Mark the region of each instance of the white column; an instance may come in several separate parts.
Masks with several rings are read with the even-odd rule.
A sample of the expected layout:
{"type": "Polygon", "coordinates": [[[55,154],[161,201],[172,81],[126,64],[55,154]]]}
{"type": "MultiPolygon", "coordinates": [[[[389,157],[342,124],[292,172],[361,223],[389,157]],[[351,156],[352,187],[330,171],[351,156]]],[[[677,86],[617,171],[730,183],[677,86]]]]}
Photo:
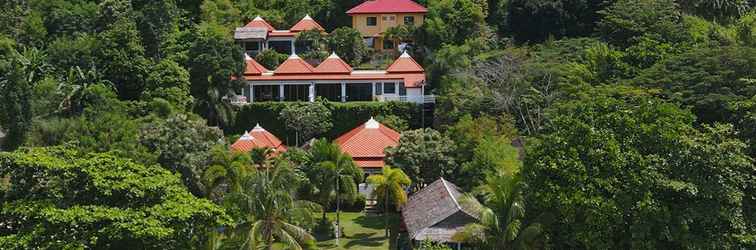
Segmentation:
{"type": "Polygon", "coordinates": [[[279,85],[279,99],[280,101],[284,101],[285,96],[284,91],[284,84],[282,83],[280,84],[279,85]]]}
{"type": "Polygon", "coordinates": [[[313,82],[311,82],[308,89],[309,91],[309,101],[314,103],[316,95],[315,90],[315,83],[313,82]]]}
{"type": "Polygon", "coordinates": [[[296,54],[295,44],[295,40],[291,40],[291,46],[292,54],[296,54]]]}
{"type": "Polygon", "coordinates": [[[249,99],[249,103],[253,103],[254,101],[254,85],[250,83],[249,86],[249,94],[250,92],[249,99]]]}
{"type": "Polygon", "coordinates": [[[342,82],[341,85],[341,100],[342,102],[346,102],[346,83],[342,82]]]}
{"type": "Polygon", "coordinates": [[[372,88],[371,86],[371,90],[372,96],[371,94],[371,99],[375,100],[376,98],[376,84],[377,83],[373,82],[371,84],[372,88]]]}

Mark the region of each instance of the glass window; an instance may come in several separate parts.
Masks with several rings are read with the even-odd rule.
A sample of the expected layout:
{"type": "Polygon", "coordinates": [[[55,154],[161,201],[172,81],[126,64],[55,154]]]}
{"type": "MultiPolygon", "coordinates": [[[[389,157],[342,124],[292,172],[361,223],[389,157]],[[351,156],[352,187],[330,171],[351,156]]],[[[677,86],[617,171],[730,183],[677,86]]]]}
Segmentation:
{"type": "Polygon", "coordinates": [[[405,96],[407,95],[406,90],[406,88],[402,82],[400,82],[399,84],[398,82],[399,90],[399,95],[401,96],[405,96]]]}
{"type": "Polygon", "coordinates": [[[407,25],[414,25],[414,16],[405,16],[404,19],[404,24],[407,25]]]}
{"type": "Polygon", "coordinates": [[[309,101],[309,85],[301,84],[297,84],[295,85],[284,85],[284,95],[285,101],[309,101]]]}
{"type": "Polygon", "coordinates": [[[393,41],[389,39],[384,39],[383,42],[383,49],[394,49],[395,45],[394,46],[394,41],[393,41]]]}
{"type": "Polygon", "coordinates": [[[395,94],[396,92],[395,84],[392,82],[388,82],[383,84],[384,86],[384,91],[382,91],[386,94],[395,94]]]}
{"type": "Polygon", "coordinates": [[[364,41],[367,47],[372,48],[376,47],[375,46],[375,38],[371,37],[367,38],[364,38],[364,41]]]}
{"type": "Polygon", "coordinates": [[[376,26],[377,24],[377,17],[373,16],[374,17],[367,17],[366,24],[367,22],[367,26],[376,26]]]}
{"type": "Polygon", "coordinates": [[[279,99],[279,86],[277,85],[258,85],[254,86],[254,102],[271,101],[275,101],[279,99]]]}
{"type": "Polygon", "coordinates": [[[383,93],[383,84],[381,83],[376,83],[375,86],[375,94],[378,95],[382,95],[383,93]]]}

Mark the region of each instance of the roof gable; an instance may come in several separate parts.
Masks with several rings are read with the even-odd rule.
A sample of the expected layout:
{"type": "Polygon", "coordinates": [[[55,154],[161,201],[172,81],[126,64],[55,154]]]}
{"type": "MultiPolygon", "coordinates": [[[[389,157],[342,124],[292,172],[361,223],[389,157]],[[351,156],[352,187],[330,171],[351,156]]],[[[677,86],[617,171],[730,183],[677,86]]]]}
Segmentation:
{"type": "Polygon", "coordinates": [[[269,70],[245,53],[245,68],[244,75],[261,75],[261,74],[269,71],[269,70]]]}
{"type": "Polygon", "coordinates": [[[314,29],[322,31],[325,31],[325,29],[308,15],[306,15],[306,16],[289,29],[291,30],[289,31],[296,32],[305,31],[314,29]]]}
{"type": "Polygon", "coordinates": [[[411,238],[415,239],[420,234],[426,232],[432,227],[440,223],[445,221],[455,214],[464,214],[476,220],[479,216],[479,211],[472,211],[471,206],[461,206],[458,199],[462,197],[462,193],[456,185],[440,178],[416,193],[412,195],[402,210],[402,215],[411,238]]]}
{"type": "Polygon", "coordinates": [[[318,65],[315,69],[315,73],[341,73],[348,74],[352,72],[352,67],[341,59],[334,51],[327,59],[318,65]]]}
{"type": "Polygon", "coordinates": [[[263,28],[270,32],[274,30],[275,30],[275,28],[262,18],[258,16],[251,21],[244,26],[244,27],[251,28],[263,28]]]}
{"type": "Polygon", "coordinates": [[[265,148],[263,147],[271,148],[278,152],[286,151],[286,147],[283,145],[282,141],[272,134],[257,124],[252,130],[248,132],[246,131],[235,143],[231,145],[231,149],[235,151],[242,152],[248,152],[255,148],[265,148]]]}
{"type": "Polygon", "coordinates": [[[346,12],[348,14],[367,14],[390,13],[426,13],[427,9],[421,5],[411,0],[369,0],[363,2],[363,3],[354,7],[346,12]]]}
{"type": "Polygon", "coordinates": [[[337,138],[334,142],[339,145],[342,150],[354,158],[381,158],[385,157],[384,149],[388,147],[393,147],[398,145],[400,134],[397,132],[376,121],[371,117],[370,120],[337,138]]]}
{"type": "Polygon", "coordinates": [[[388,67],[386,71],[390,73],[417,73],[424,72],[424,70],[406,51],[398,58],[388,67]]]}
{"type": "Polygon", "coordinates": [[[293,54],[285,61],[280,65],[278,67],[274,72],[274,74],[305,74],[314,72],[314,67],[299,57],[297,55],[293,54]]]}

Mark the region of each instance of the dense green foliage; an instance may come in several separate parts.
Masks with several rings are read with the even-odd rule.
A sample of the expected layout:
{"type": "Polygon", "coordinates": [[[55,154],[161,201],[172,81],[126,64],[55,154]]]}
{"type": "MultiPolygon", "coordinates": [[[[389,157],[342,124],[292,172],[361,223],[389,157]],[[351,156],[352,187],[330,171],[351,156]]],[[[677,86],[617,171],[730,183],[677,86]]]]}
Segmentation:
{"type": "MultiPolygon", "coordinates": [[[[333,139],[372,118],[403,133],[399,146],[387,150],[392,167],[368,180],[378,186],[379,207],[394,208],[408,198],[404,191],[412,181],[412,192],[442,176],[475,195],[486,215],[476,224],[469,225],[465,240],[479,248],[630,249],[752,249],[756,244],[756,190],[753,158],[756,153],[756,1],[745,0],[417,0],[429,10],[421,26],[400,25],[385,32],[385,37],[408,43],[408,52],[426,71],[425,93],[437,95],[434,106],[398,102],[308,103],[267,102],[238,106],[231,103],[241,92],[245,55],[233,38],[233,30],[260,15],[278,29],[287,29],[308,14],[327,30],[303,32],[297,36],[297,53],[314,63],[335,52],[356,68],[385,68],[399,53],[369,49],[345,12],[363,0],[8,0],[0,2],[0,135],[2,154],[0,248],[28,248],[229,249],[271,247],[312,248],[310,233],[316,226],[333,229],[329,220],[317,220],[322,210],[333,208],[337,178],[342,204],[364,200],[354,189],[363,178],[351,160],[324,139],[308,150],[293,147],[311,138],[333,139]],[[285,153],[259,147],[249,152],[231,151],[229,144],[258,123],[290,146],[285,153]]],[[[289,56],[267,49],[255,57],[267,69],[274,69],[289,56]]]]}
{"type": "Polygon", "coordinates": [[[88,154],[64,147],[47,148],[25,148],[13,153],[0,153],[0,174],[10,178],[9,188],[2,196],[3,209],[0,213],[4,226],[0,234],[0,245],[4,249],[22,249],[41,248],[45,249],[84,248],[124,249],[138,248],[165,249],[186,249],[202,243],[202,239],[197,237],[196,233],[214,229],[218,225],[228,223],[228,218],[220,207],[207,200],[197,198],[187,191],[177,176],[157,166],[146,166],[106,153],[88,154]]]}

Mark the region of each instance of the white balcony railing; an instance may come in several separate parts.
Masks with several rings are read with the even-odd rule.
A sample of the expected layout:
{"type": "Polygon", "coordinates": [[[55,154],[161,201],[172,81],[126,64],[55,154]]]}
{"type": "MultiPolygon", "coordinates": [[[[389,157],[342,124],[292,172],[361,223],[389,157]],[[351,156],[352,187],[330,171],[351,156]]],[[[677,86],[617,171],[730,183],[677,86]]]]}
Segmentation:
{"type": "Polygon", "coordinates": [[[386,95],[381,95],[383,96],[379,96],[378,100],[383,101],[395,101],[406,102],[421,103],[419,104],[426,103],[435,103],[435,95],[412,96],[406,96],[386,95]]]}

